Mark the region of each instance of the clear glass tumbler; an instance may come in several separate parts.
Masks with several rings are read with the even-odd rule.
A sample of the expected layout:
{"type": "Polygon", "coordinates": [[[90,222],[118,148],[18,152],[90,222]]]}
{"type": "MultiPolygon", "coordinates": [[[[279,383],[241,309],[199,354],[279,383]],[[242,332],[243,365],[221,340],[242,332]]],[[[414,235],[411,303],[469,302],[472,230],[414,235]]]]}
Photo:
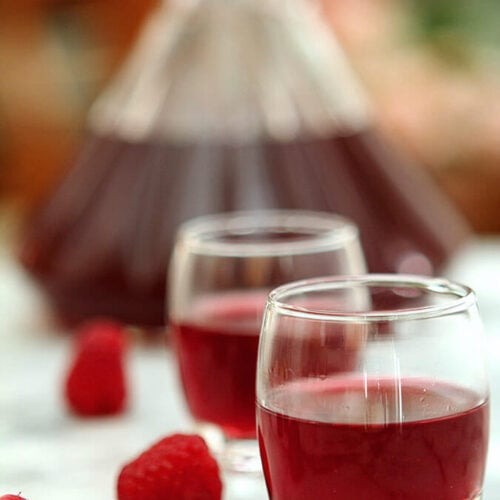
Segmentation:
{"type": "Polygon", "coordinates": [[[257,380],[257,420],[260,449],[269,495],[274,500],[382,500],[393,499],[416,500],[471,500],[480,498],[486,461],[489,427],[489,392],[483,354],[482,327],[473,291],[467,287],[442,279],[403,275],[363,275],[352,277],[330,277],[291,283],[278,288],[271,293],[267,303],[260,340],[257,380]],[[336,368],[339,359],[344,359],[344,369],[340,374],[336,368]]]}
{"type": "Polygon", "coordinates": [[[364,272],[365,264],[356,226],[344,218],[325,213],[289,210],[279,210],[220,214],[193,219],[179,228],[171,262],[169,292],[169,323],[187,406],[197,425],[197,429],[216,453],[226,470],[259,471],[261,467],[256,438],[255,413],[255,382],[258,342],[263,312],[268,294],[274,287],[290,281],[324,275],[334,275],[364,272]]]}

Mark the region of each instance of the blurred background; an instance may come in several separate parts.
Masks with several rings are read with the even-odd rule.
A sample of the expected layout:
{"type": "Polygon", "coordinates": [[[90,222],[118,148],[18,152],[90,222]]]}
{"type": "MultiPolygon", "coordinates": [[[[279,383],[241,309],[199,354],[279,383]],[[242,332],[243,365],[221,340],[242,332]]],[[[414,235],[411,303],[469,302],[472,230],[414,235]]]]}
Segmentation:
{"type": "Polygon", "coordinates": [[[0,82],[0,189],[2,201],[22,212],[30,209],[43,197],[64,171],[80,144],[87,111],[91,103],[115,71],[131,44],[144,17],[155,2],[154,0],[112,0],[98,1],[30,0],[19,2],[0,0],[0,59],[2,63],[0,82]]]}
{"type": "MultiPolygon", "coordinates": [[[[472,2],[460,0],[321,0],[323,9],[375,104],[376,117],[384,134],[426,168],[455,202],[477,232],[492,233],[500,231],[500,33],[496,24],[500,8],[499,0],[472,2]]],[[[18,219],[35,207],[62,175],[81,144],[88,110],[92,102],[114,74],[127,53],[145,17],[156,4],[156,0],[24,0],[20,2],[0,0],[0,202],[3,212],[18,219]]]]}

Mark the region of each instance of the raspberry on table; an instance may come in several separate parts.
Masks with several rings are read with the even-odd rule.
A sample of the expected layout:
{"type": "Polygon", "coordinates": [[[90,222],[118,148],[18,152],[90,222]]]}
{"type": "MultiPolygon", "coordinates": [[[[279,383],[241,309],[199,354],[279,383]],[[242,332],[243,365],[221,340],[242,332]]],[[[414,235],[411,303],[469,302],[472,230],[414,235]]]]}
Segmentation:
{"type": "Polygon", "coordinates": [[[217,463],[210,453],[205,441],[199,436],[195,435],[175,434],[168,437],[163,438],[121,469],[117,483],[118,500],[220,500],[222,493],[222,484],[217,463]]]}
{"type": "Polygon", "coordinates": [[[70,409],[75,413],[81,416],[96,416],[118,414],[124,409],[127,393],[126,379],[124,365],[124,356],[126,348],[126,335],[124,326],[114,321],[103,319],[98,319],[84,324],[78,329],[74,347],[73,356],[65,382],[65,398],[70,409]]]}

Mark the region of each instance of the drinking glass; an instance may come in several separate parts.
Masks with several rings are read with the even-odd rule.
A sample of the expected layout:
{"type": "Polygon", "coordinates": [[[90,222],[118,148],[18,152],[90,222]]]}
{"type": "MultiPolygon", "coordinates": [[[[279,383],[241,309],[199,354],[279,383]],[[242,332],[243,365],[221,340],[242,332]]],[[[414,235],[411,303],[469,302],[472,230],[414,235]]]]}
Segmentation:
{"type": "Polygon", "coordinates": [[[269,295],[260,340],[257,379],[257,420],[259,444],[269,495],[274,500],[389,500],[471,500],[480,499],[487,452],[489,411],[489,395],[482,350],[482,328],[473,291],[465,286],[442,279],[403,275],[364,275],[352,277],[329,277],[291,283],[278,288],[269,295]],[[332,360],[345,359],[344,370],[339,373],[332,360]]]}
{"type": "Polygon", "coordinates": [[[204,437],[227,471],[260,471],[261,467],[256,438],[255,413],[255,382],[258,342],[263,312],[268,294],[276,286],[290,281],[328,274],[333,275],[364,272],[365,264],[356,226],[345,218],[324,213],[292,210],[237,212],[200,217],[187,222],[179,229],[171,262],[169,294],[169,323],[187,406],[196,423],[197,429],[204,437]]]}

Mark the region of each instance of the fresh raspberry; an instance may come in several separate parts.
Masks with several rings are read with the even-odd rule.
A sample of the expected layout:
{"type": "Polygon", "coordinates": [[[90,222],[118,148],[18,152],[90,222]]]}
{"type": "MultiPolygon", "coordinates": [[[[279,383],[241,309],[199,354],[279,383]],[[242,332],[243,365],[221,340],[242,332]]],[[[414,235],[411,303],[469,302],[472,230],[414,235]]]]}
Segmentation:
{"type": "Polygon", "coordinates": [[[66,379],[65,394],[69,407],[77,414],[83,416],[95,416],[115,414],[122,411],[125,404],[127,390],[124,369],[124,356],[126,345],[126,336],[123,326],[112,321],[100,319],[84,324],[77,333],[76,343],[70,368],[66,379]]]}
{"type": "Polygon", "coordinates": [[[7,494],[6,495],[0,496],[0,500],[25,500],[24,498],[19,495],[7,494]]]}
{"type": "Polygon", "coordinates": [[[118,500],[220,500],[222,492],[222,484],[217,463],[211,455],[205,442],[200,436],[176,434],[171,436],[164,438],[145,451],[134,460],[123,467],[119,475],[117,486],[118,500]]]}

